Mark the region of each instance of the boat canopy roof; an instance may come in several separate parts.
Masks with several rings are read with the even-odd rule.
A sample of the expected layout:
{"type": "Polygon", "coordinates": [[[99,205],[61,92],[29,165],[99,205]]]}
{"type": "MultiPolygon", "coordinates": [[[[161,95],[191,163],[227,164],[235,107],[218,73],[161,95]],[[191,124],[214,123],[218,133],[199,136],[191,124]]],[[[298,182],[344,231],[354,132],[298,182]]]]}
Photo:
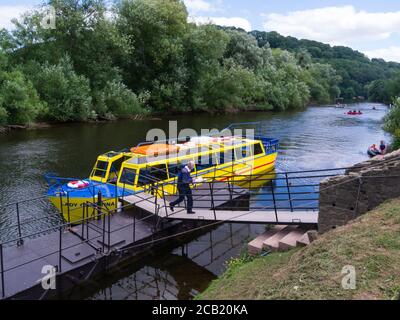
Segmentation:
{"type": "Polygon", "coordinates": [[[237,146],[250,145],[261,142],[256,140],[239,137],[220,137],[216,138],[208,136],[200,136],[198,137],[193,137],[184,142],[169,141],[167,142],[148,142],[140,144],[136,147],[132,147],[130,150],[132,156],[129,160],[125,161],[130,164],[137,164],[137,165],[159,161],[166,159],[170,159],[183,157],[201,153],[205,153],[211,150],[219,151],[232,149],[237,146]]]}

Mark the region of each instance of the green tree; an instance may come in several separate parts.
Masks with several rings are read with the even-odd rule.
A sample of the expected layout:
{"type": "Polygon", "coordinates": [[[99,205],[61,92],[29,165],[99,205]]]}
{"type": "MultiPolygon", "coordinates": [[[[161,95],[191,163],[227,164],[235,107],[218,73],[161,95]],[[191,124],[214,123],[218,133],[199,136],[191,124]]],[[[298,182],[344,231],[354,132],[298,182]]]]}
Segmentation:
{"type": "Polygon", "coordinates": [[[304,80],[304,70],[298,65],[295,56],[289,52],[275,49],[276,50],[272,50],[272,56],[268,63],[265,63],[263,67],[257,71],[259,84],[258,91],[258,102],[272,107],[276,110],[287,110],[293,108],[300,108],[306,105],[310,98],[310,92],[308,86],[304,80]]]}
{"type": "Polygon", "coordinates": [[[206,79],[211,78],[220,67],[221,62],[225,53],[227,45],[229,41],[229,36],[222,30],[212,25],[205,25],[197,27],[193,24],[190,28],[185,41],[185,58],[188,71],[188,76],[186,84],[186,104],[193,110],[207,110],[207,106],[205,105],[204,98],[207,95],[205,87],[209,87],[206,79]]]}
{"type": "Polygon", "coordinates": [[[251,71],[238,64],[234,60],[230,59],[228,60],[224,60],[222,66],[221,66],[214,70],[214,73],[208,73],[204,78],[201,87],[203,91],[200,93],[205,106],[209,111],[221,113],[228,111],[235,111],[239,109],[244,108],[252,103],[253,99],[253,94],[256,84],[256,77],[251,71]]]}
{"type": "Polygon", "coordinates": [[[83,75],[90,80],[92,87],[104,87],[108,81],[118,78],[121,71],[117,66],[118,62],[123,61],[128,57],[130,50],[128,39],[119,33],[113,20],[106,17],[106,8],[104,0],[49,0],[46,4],[50,5],[55,9],[56,19],[56,28],[43,28],[40,23],[47,12],[45,6],[25,15],[19,20],[15,20],[15,30],[11,31],[12,39],[7,42],[14,52],[13,58],[14,62],[23,63],[33,60],[42,63],[57,64],[66,54],[70,57],[75,70],[78,74],[83,75]]]}
{"type": "Polygon", "coordinates": [[[0,124],[18,124],[20,125],[34,122],[39,114],[43,113],[45,109],[44,105],[40,100],[36,91],[31,82],[19,71],[5,72],[0,70],[0,124]]]}
{"type": "Polygon", "coordinates": [[[146,90],[153,92],[150,101],[155,111],[162,111],[174,109],[181,109],[185,94],[185,84],[188,77],[184,61],[185,57],[184,39],[188,29],[187,20],[188,16],[185,6],[180,0],[123,0],[117,8],[118,16],[117,24],[120,32],[129,38],[134,49],[129,58],[124,74],[129,87],[138,92],[146,90]]]}
{"type": "Polygon", "coordinates": [[[400,147],[400,98],[396,98],[393,103],[393,107],[387,115],[385,116],[384,121],[384,129],[393,134],[394,135],[393,148],[395,149],[399,149],[400,147]]]}
{"type": "Polygon", "coordinates": [[[225,56],[227,58],[232,58],[237,63],[244,67],[255,70],[263,64],[264,54],[264,50],[258,46],[257,40],[251,35],[244,32],[230,30],[226,32],[229,35],[230,39],[226,49],[225,56]]]}
{"type": "Polygon", "coordinates": [[[341,92],[339,86],[341,78],[331,66],[327,64],[314,63],[309,65],[308,70],[310,76],[308,79],[307,83],[310,89],[311,98],[318,103],[325,104],[333,102],[339,97],[341,92]]]}
{"type": "Polygon", "coordinates": [[[137,114],[141,114],[145,113],[145,106],[146,100],[143,95],[139,96],[139,97],[129,89],[122,83],[117,81],[112,81],[107,83],[105,87],[99,94],[97,103],[103,107],[97,112],[106,118],[111,116],[124,117],[137,114]]]}
{"type": "Polygon", "coordinates": [[[41,71],[34,79],[35,86],[42,100],[46,102],[48,106],[48,110],[45,117],[51,120],[64,122],[69,121],[84,121],[96,116],[91,112],[92,102],[89,81],[84,77],[76,74],[73,68],[70,58],[66,56],[56,65],[51,65],[47,64],[43,66],[41,71]]]}

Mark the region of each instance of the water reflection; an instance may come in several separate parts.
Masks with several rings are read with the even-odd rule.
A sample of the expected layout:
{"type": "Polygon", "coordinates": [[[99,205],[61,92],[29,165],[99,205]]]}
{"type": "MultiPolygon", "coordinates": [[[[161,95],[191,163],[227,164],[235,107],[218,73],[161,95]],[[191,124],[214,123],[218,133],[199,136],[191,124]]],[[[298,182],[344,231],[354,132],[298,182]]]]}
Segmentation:
{"type": "MultiPolygon", "coordinates": [[[[146,299],[164,299],[168,300],[181,299],[190,299],[207,288],[211,281],[224,270],[226,260],[240,253],[244,245],[244,240],[254,236],[264,231],[265,227],[259,225],[225,224],[174,250],[170,253],[148,261],[138,270],[130,269],[118,272],[120,278],[114,279],[104,279],[96,284],[98,289],[93,293],[84,293],[92,299],[117,300],[146,299]]],[[[83,296],[79,292],[77,296],[83,296]]]]}

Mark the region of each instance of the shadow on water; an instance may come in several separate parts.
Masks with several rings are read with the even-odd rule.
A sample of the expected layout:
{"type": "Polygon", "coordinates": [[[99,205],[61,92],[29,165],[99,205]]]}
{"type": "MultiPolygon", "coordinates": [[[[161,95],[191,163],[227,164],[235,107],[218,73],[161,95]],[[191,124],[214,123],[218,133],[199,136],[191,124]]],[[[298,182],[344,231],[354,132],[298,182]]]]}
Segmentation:
{"type": "MultiPolygon", "coordinates": [[[[372,110],[373,104],[365,103],[348,108],[362,110],[364,115],[356,117],[344,114],[348,110],[329,107],[311,107],[303,111],[280,113],[247,113],[219,116],[204,114],[193,116],[164,117],[162,121],[153,120],[139,121],[123,121],[95,124],[67,124],[48,129],[29,131],[20,131],[0,136],[0,206],[45,193],[47,188],[42,174],[55,171],[59,176],[84,178],[88,175],[98,154],[112,150],[120,150],[144,140],[146,132],[153,128],[168,129],[168,120],[177,120],[179,129],[192,128],[200,132],[201,128],[223,128],[234,122],[263,121],[268,127],[270,136],[281,140],[276,172],[308,170],[349,166],[367,159],[366,151],[369,145],[384,140],[389,141],[391,137],[381,129],[382,119],[386,112],[386,106],[379,106],[377,110],[372,110]]],[[[143,265],[134,264],[131,268],[117,273],[111,278],[103,279],[79,296],[80,298],[103,299],[173,299],[190,298],[205,288],[214,277],[224,271],[226,261],[240,253],[245,240],[263,232],[266,227],[259,225],[224,224],[186,244],[182,253],[182,248],[173,249],[167,254],[147,260],[143,265]]],[[[36,202],[26,203],[20,210],[21,220],[28,221],[43,216],[40,227],[44,229],[58,223],[60,218],[45,198],[36,202]]],[[[15,235],[16,207],[0,208],[0,241],[15,235]]],[[[252,195],[250,205],[254,207],[271,205],[271,198],[263,194],[273,189],[277,193],[286,187],[281,180],[274,185],[265,185],[252,195]]],[[[296,203],[300,208],[310,203],[314,206],[318,203],[312,199],[312,192],[319,191],[314,185],[303,188],[305,200],[296,203]]],[[[281,207],[290,207],[290,201],[282,195],[277,195],[281,207]]],[[[21,232],[36,232],[36,228],[26,222],[21,232]]]]}

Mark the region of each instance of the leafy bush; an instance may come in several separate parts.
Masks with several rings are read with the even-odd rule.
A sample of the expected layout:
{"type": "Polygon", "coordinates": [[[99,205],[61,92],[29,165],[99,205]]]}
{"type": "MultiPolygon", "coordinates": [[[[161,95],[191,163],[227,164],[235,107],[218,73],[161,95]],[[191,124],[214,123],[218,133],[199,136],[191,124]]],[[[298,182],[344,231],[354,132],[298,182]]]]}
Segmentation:
{"type": "Polygon", "coordinates": [[[392,145],[393,149],[399,149],[400,147],[400,97],[394,101],[394,105],[390,112],[385,116],[384,121],[384,129],[394,135],[394,141],[392,145]]]}
{"type": "Polygon", "coordinates": [[[201,85],[202,91],[200,95],[204,107],[211,111],[221,112],[225,111],[229,108],[237,109],[247,106],[253,101],[253,90],[256,86],[256,78],[254,73],[231,60],[225,60],[222,66],[215,69],[214,73],[210,73],[205,76],[201,85]]]}
{"type": "Polygon", "coordinates": [[[111,81],[113,82],[108,82],[101,95],[106,110],[115,116],[124,116],[138,114],[145,112],[144,107],[144,102],[134,93],[129,89],[123,83],[115,81],[111,81]]]}
{"type": "Polygon", "coordinates": [[[392,133],[395,133],[397,129],[400,129],[400,98],[397,98],[394,103],[394,106],[386,116],[384,120],[385,122],[384,129],[392,133]]]}
{"type": "Polygon", "coordinates": [[[39,114],[44,112],[45,108],[31,82],[19,71],[13,71],[11,72],[4,72],[0,73],[0,122],[4,124],[6,122],[10,124],[17,124],[21,125],[33,122],[39,114]]]}
{"type": "Polygon", "coordinates": [[[84,121],[93,117],[91,110],[92,102],[89,82],[85,77],[77,75],[74,71],[71,63],[69,57],[64,57],[58,65],[44,65],[40,73],[34,79],[35,84],[40,96],[48,105],[48,110],[45,117],[50,120],[66,122],[67,121],[84,121]]]}

